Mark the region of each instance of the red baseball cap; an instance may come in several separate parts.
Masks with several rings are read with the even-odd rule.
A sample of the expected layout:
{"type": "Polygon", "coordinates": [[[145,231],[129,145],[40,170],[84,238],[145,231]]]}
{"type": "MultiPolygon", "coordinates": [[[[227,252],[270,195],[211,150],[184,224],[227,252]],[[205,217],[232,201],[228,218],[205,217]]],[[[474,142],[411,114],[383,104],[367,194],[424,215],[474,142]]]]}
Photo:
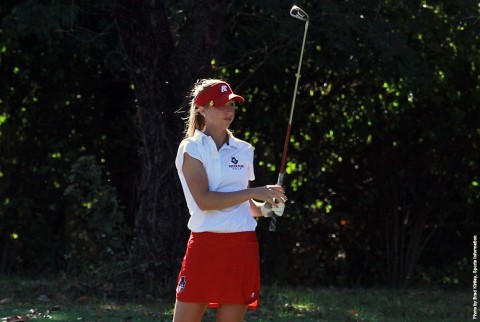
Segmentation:
{"type": "Polygon", "coordinates": [[[233,93],[233,92],[228,83],[222,81],[208,87],[198,94],[195,100],[195,106],[203,106],[207,105],[217,107],[222,107],[228,102],[233,100],[234,101],[244,102],[245,100],[243,97],[233,93]]]}

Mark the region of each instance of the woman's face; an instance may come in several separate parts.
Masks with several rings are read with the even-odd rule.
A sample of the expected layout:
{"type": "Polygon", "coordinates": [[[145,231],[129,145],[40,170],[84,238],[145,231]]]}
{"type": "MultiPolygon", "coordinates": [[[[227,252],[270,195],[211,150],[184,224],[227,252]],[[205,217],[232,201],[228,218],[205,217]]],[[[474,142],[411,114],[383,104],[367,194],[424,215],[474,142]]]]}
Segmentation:
{"type": "Polygon", "coordinates": [[[224,106],[220,107],[209,107],[205,108],[203,107],[199,107],[200,112],[204,116],[207,127],[211,126],[220,127],[227,129],[232,122],[235,116],[235,109],[236,111],[235,101],[228,101],[224,106]]]}

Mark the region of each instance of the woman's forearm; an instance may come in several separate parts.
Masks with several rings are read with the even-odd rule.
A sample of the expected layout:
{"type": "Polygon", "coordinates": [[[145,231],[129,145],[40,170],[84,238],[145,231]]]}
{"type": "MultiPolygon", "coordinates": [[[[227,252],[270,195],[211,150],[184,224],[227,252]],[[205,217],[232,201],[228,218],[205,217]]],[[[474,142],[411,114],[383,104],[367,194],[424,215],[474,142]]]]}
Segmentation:
{"type": "Polygon", "coordinates": [[[194,197],[197,204],[202,211],[223,209],[231,207],[235,205],[249,200],[254,198],[255,194],[255,188],[249,188],[241,190],[232,192],[227,192],[205,191],[194,197]]]}

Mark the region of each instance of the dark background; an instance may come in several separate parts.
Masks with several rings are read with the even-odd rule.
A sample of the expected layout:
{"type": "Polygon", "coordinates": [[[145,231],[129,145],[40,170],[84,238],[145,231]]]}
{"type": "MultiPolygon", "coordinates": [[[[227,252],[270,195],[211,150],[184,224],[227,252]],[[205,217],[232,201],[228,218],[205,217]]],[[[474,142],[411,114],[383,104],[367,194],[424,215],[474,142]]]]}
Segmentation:
{"type": "MultiPolygon", "coordinates": [[[[290,17],[291,1],[108,1],[2,1],[0,16],[0,275],[47,275],[63,273],[94,289],[109,281],[115,283],[117,291],[131,294],[132,288],[168,291],[175,280],[188,236],[186,208],[173,161],[182,134],[189,89],[197,78],[214,77],[225,79],[246,99],[232,127],[236,136],[255,145],[256,185],[276,183],[305,24],[290,17]]],[[[289,200],[285,216],[279,219],[277,233],[269,233],[266,218],[259,221],[263,282],[293,285],[363,286],[470,285],[473,234],[479,233],[480,176],[479,172],[480,100],[479,66],[480,9],[475,1],[331,1],[296,2],[311,16],[292,128],[285,186],[289,200]]]]}

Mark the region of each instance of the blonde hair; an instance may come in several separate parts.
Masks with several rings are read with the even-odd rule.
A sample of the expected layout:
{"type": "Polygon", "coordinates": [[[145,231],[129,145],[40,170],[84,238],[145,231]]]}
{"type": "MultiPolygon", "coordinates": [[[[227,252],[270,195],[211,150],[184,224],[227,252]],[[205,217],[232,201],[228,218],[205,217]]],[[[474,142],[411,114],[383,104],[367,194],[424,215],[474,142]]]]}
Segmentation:
{"type": "Polygon", "coordinates": [[[218,79],[199,79],[195,84],[190,93],[191,100],[190,102],[189,115],[186,119],[185,126],[185,138],[192,137],[197,129],[201,131],[205,128],[205,118],[198,112],[198,108],[195,103],[195,100],[199,94],[207,88],[216,84],[223,81],[218,79]]]}

